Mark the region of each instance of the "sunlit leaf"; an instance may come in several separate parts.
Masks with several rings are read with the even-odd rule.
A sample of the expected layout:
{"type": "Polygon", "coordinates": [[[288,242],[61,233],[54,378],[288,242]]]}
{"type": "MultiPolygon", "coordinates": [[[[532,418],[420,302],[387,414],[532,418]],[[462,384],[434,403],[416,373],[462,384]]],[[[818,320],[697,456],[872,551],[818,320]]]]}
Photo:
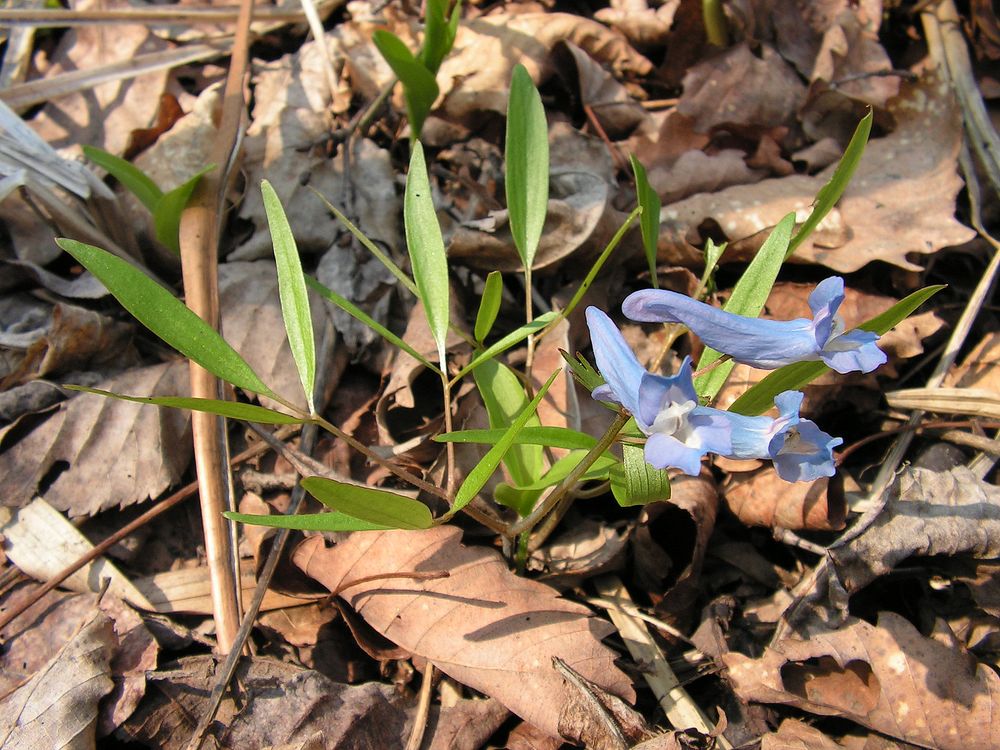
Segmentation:
{"type": "Polygon", "coordinates": [[[491,330],[501,306],[503,286],[502,281],[502,275],[497,271],[491,271],[486,279],[474,328],[474,335],[477,342],[482,343],[491,330]]]}
{"type": "Polygon", "coordinates": [[[503,337],[478,354],[464,367],[456,375],[454,380],[460,379],[477,368],[483,363],[490,360],[524,340],[531,334],[537,332],[545,327],[559,316],[555,311],[550,311],[537,317],[531,322],[521,326],[503,337]]]}
{"type": "Polygon", "coordinates": [[[221,379],[246,390],[276,398],[275,394],[264,384],[250,366],[218,333],[168,291],[130,264],[99,248],[66,238],[60,238],[55,241],[64,250],[70,254],[105,285],[111,293],[139,322],[172,347],[221,379]]]}
{"type": "Polygon", "coordinates": [[[506,173],[506,195],[511,233],[525,269],[531,269],[543,229],[547,211],[549,180],[549,156],[548,131],[545,113],[540,97],[529,74],[522,64],[517,64],[513,71],[508,106],[505,151],[506,173]]]}
{"type": "Polygon", "coordinates": [[[383,30],[376,30],[373,35],[373,41],[386,61],[403,85],[411,131],[413,140],[419,138],[423,123],[437,98],[439,91],[434,75],[421,61],[416,58],[399,38],[390,32],[383,30]]]}
{"type": "Polygon", "coordinates": [[[531,401],[511,423],[506,435],[494,446],[488,452],[466,477],[459,489],[449,515],[453,514],[469,503],[478,494],[497,468],[507,452],[514,444],[514,439],[518,432],[525,427],[529,420],[534,416],[539,404],[560,372],[556,370],[549,378],[531,401]]]}
{"type": "Polygon", "coordinates": [[[439,352],[439,360],[443,370],[446,360],[446,341],[449,323],[449,285],[447,259],[442,236],[434,208],[422,147],[419,141],[414,140],[404,196],[404,221],[407,244],[414,276],[427,317],[429,326],[439,352]]]}
{"type": "Polygon", "coordinates": [[[129,162],[102,149],[84,144],[82,149],[86,157],[109,173],[131,192],[145,207],[152,214],[163,194],[159,187],[141,170],[129,162]]]}
{"type": "MultiPolygon", "coordinates": [[[[781,220],[764,243],[735,286],[731,297],[723,307],[727,312],[755,318],[762,311],[786,256],[786,250],[795,221],[795,213],[790,213],[781,220]]],[[[727,361],[695,379],[695,387],[700,396],[711,399],[720,391],[735,364],[727,361]]],[[[697,369],[703,369],[723,356],[714,349],[706,347],[698,363],[697,369]]]]}
{"type": "Polygon", "coordinates": [[[425,529],[433,526],[433,518],[427,506],[417,500],[384,490],[338,482],[324,477],[313,476],[301,479],[301,484],[306,491],[329,508],[365,522],[398,529],[425,529]]]}
{"type": "MultiPolygon", "coordinates": [[[[728,409],[736,413],[754,416],[761,414],[772,407],[775,396],[787,390],[798,390],[831,369],[821,361],[792,363],[769,374],[739,397],[728,409]]],[[[942,289],[945,285],[933,285],[914,292],[898,302],[882,313],[857,326],[858,329],[884,334],[911,314],[932,296],[942,289]]]]}
{"type": "MultiPolygon", "coordinates": [[[[527,426],[514,437],[514,445],[531,444],[556,448],[588,450],[597,444],[597,439],[591,435],[567,428],[550,426],[527,426]]],[[[505,435],[507,429],[482,429],[458,431],[437,435],[433,439],[438,442],[475,443],[494,445],[505,435]]]]}
{"type": "Polygon", "coordinates": [[[460,16],[461,1],[455,3],[451,16],[447,16],[449,0],[427,0],[424,39],[419,56],[420,60],[431,73],[436,74],[443,60],[452,49],[457,31],[457,23],[460,16]]]}
{"type": "Polygon", "coordinates": [[[314,335],[307,289],[295,240],[279,198],[269,182],[265,179],[261,185],[262,196],[271,236],[276,265],[281,308],[290,347],[307,400],[310,413],[315,411],[313,400],[316,368],[314,335]]]}
{"type": "Polygon", "coordinates": [[[152,212],[153,216],[154,229],[157,240],[177,254],[180,254],[179,235],[181,216],[199,182],[206,174],[214,169],[215,165],[208,165],[180,186],[162,195],[152,212]]]}
{"type": "MultiPolygon", "coordinates": [[[[511,487],[510,485],[500,485],[505,488],[521,491],[538,491],[556,485],[568,476],[588,454],[588,450],[575,450],[557,460],[549,470],[538,480],[526,486],[511,487]]],[[[612,454],[607,453],[595,460],[591,467],[579,477],[579,482],[608,479],[610,469],[620,463],[612,454]]],[[[498,486],[498,498],[502,495],[498,486]]]]}
{"type": "Polygon", "coordinates": [[[641,234],[649,268],[651,281],[654,287],[658,287],[658,281],[656,268],[657,258],[657,247],[659,236],[661,203],[658,193],[653,189],[648,180],[645,168],[634,155],[630,153],[630,160],[634,175],[636,184],[637,201],[642,210],[640,221],[641,234]]]}
{"type": "Polygon", "coordinates": [[[99,389],[76,385],[66,384],[63,388],[131,402],[148,404],[163,407],[205,412],[229,418],[264,424],[301,424],[310,420],[290,415],[260,406],[239,402],[187,397],[144,397],[130,396],[99,389]]]}
{"type": "Polygon", "coordinates": [[[299,530],[337,532],[383,530],[395,527],[371,523],[340,512],[331,511],[317,514],[287,515],[263,515],[228,512],[222,513],[227,519],[237,522],[252,525],[299,530]]]}
{"type": "Polygon", "coordinates": [[[616,501],[623,507],[641,505],[670,498],[670,483],[668,473],[664,470],[655,468],[645,461],[643,447],[626,443],[622,444],[623,462],[611,470],[611,488],[616,501]]]}
{"type": "Polygon", "coordinates": [[[712,239],[707,238],[704,251],[705,261],[705,267],[699,285],[703,289],[708,290],[712,288],[713,275],[717,265],[728,244],[724,242],[720,245],[716,245],[712,239]]]}

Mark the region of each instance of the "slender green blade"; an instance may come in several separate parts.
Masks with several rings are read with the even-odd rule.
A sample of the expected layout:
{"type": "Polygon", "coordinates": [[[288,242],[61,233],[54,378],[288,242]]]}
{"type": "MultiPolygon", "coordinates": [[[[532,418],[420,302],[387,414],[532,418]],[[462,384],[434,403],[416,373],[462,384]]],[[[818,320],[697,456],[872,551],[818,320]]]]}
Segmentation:
{"type": "Polygon", "coordinates": [[[181,216],[196,187],[205,174],[213,170],[215,166],[210,164],[181,185],[165,194],[160,198],[152,212],[154,225],[154,229],[157,240],[176,254],[180,254],[179,236],[181,216]]]}
{"type": "Polygon", "coordinates": [[[815,229],[839,200],[849,183],[859,164],[869,138],[873,121],[873,113],[871,109],[861,120],[831,178],[817,193],[812,212],[789,243],[785,257],[790,257],[798,247],[815,229]]]}
{"type": "Polygon", "coordinates": [[[605,383],[604,378],[598,373],[594,367],[583,355],[579,353],[574,357],[561,349],[560,354],[571,370],[576,381],[589,392],[593,392],[594,389],[605,383]]]}
{"type": "MultiPolygon", "coordinates": [[[[567,428],[548,426],[526,427],[514,437],[514,445],[530,444],[558,448],[578,450],[590,450],[598,441],[591,435],[567,428]]],[[[481,429],[458,431],[437,435],[433,439],[438,442],[475,443],[494,445],[500,441],[506,433],[506,429],[481,429]]]]}
{"type": "Polygon", "coordinates": [[[229,418],[264,424],[301,424],[310,421],[305,418],[290,415],[260,406],[246,403],[188,397],[136,397],[78,385],[66,384],[63,388],[136,403],[148,404],[163,407],[205,412],[229,418]]]}
{"type": "Polygon", "coordinates": [[[713,280],[713,274],[720,259],[729,244],[724,242],[720,245],[716,245],[712,239],[708,238],[704,249],[705,261],[705,267],[699,283],[699,287],[704,290],[710,289],[710,284],[713,280]]]}
{"type": "Polygon", "coordinates": [[[652,502],[669,499],[671,493],[669,476],[665,470],[654,468],[645,461],[643,447],[630,444],[622,444],[623,462],[612,469],[610,477],[612,493],[620,506],[627,507],[646,504],[652,502]]]}
{"type": "MultiPolygon", "coordinates": [[[[529,485],[513,487],[509,485],[499,485],[498,490],[499,497],[501,487],[522,492],[529,491],[536,492],[555,485],[565,479],[587,455],[589,451],[585,450],[575,450],[559,459],[554,464],[542,477],[529,485]]],[[[580,476],[579,481],[587,481],[607,479],[612,468],[618,465],[618,461],[612,454],[607,453],[596,459],[592,466],[580,476]]]]}
{"type": "Polygon", "coordinates": [[[130,264],[99,248],[66,238],[58,238],[55,242],[97,277],[129,312],[148,329],[179,352],[225,381],[251,392],[276,397],[247,363],[216,331],[165,289],[130,264]]]}
{"type": "Polygon", "coordinates": [[[416,500],[389,491],[343,483],[322,477],[314,476],[302,479],[301,484],[306,491],[332,510],[340,512],[369,523],[391,528],[406,529],[425,529],[433,526],[433,518],[427,506],[416,500]]]}
{"type": "Polygon", "coordinates": [[[163,194],[159,187],[142,171],[129,162],[121,158],[96,147],[85,145],[82,148],[86,157],[109,173],[130,191],[153,214],[159,201],[163,194]]]}
{"type": "Polygon", "coordinates": [[[440,362],[443,369],[446,359],[446,340],[449,323],[449,283],[446,253],[440,228],[434,208],[422,147],[419,141],[414,141],[407,179],[404,198],[404,220],[406,239],[415,281],[425,310],[432,335],[438,348],[440,362]]]}
{"type": "Polygon", "coordinates": [[[468,504],[479,492],[497,468],[507,452],[514,444],[514,439],[518,432],[525,427],[530,419],[534,417],[538,406],[559,373],[558,369],[553,373],[531,401],[517,416],[510,425],[505,436],[495,445],[488,452],[469,474],[457,491],[455,500],[449,515],[453,514],[468,504]]]}
{"type": "Polygon", "coordinates": [[[505,151],[506,171],[506,194],[511,232],[516,247],[526,270],[532,267],[547,213],[549,181],[549,151],[547,122],[540,96],[529,74],[522,64],[517,64],[514,68],[509,95],[505,151]]]}
{"type": "MultiPolygon", "coordinates": [[[[771,373],[744,393],[731,405],[729,410],[741,414],[753,416],[761,414],[771,408],[775,397],[785,391],[799,389],[831,369],[821,361],[813,362],[800,362],[785,366],[771,373]]],[[[914,292],[898,302],[882,313],[859,325],[859,329],[883,335],[911,314],[932,296],[945,287],[941,285],[933,285],[914,292]]]]}
{"type": "Polygon", "coordinates": [[[441,370],[406,342],[376,321],[366,313],[348,300],[327,287],[312,277],[306,275],[306,283],[331,302],[345,312],[366,325],[394,346],[406,352],[415,359],[436,373],[440,374],[441,370]]]}
{"type": "MultiPolygon", "coordinates": [[[[529,401],[521,381],[511,369],[496,360],[487,360],[474,371],[474,378],[487,410],[491,428],[507,427],[526,407],[529,401]]],[[[508,451],[503,461],[516,485],[527,485],[539,478],[545,470],[543,447],[536,445],[516,445],[508,451]]],[[[538,416],[529,416],[524,426],[541,427],[538,416]]]]}
{"type": "MultiPolygon", "coordinates": [[[[723,309],[734,314],[752,317],[759,315],[765,304],[786,256],[786,250],[795,221],[795,213],[790,213],[781,220],[764,243],[737,283],[731,296],[723,309]]],[[[735,365],[731,362],[727,362],[695,379],[695,387],[700,396],[711,399],[719,392],[735,365]]],[[[697,369],[703,369],[723,356],[713,349],[706,348],[699,361],[697,369]]]]}
{"type": "Polygon", "coordinates": [[[661,202],[658,193],[653,189],[648,180],[646,170],[639,160],[634,155],[630,155],[630,160],[636,183],[637,201],[642,210],[640,221],[641,234],[649,268],[651,281],[654,288],[658,288],[658,282],[656,266],[657,260],[657,248],[659,235],[661,202]]]}
{"type": "Polygon", "coordinates": [[[310,413],[315,411],[313,400],[316,368],[314,334],[306,284],[295,239],[278,196],[269,182],[264,180],[261,187],[275,257],[282,314],[291,350],[307,400],[310,413]]]}
{"type": "Polygon", "coordinates": [[[460,12],[461,1],[457,2],[451,16],[447,16],[449,0],[427,0],[424,39],[419,56],[420,60],[430,72],[436,74],[443,60],[452,49],[457,31],[457,16],[460,12]]]}
{"type": "Polygon", "coordinates": [[[266,515],[248,514],[233,512],[224,512],[223,515],[228,519],[240,523],[277,528],[313,531],[342,532],[358,531],[383,530],[395,527],[371,523],[340,512],[327,512],[316,514],[288,515],[266,515]]]}
{"type": "Polygon", "coordinates": [[[416,58],[399,38],[390,32],[383,30],[376,30],[373,35],[373,41],[386,61],[403,84],[413,140],[419,138],[422,126],[440,92],[434,75],[421,61],[416,58]]]}
{"type": "Polygon", "coordinates": [[[497,271],[491,271],[487,276],[474,328],[475,340],[481,344],[491,330],[499,311],[501,305],[503,288],[502,281],[502,275],[497,271]]]}
{"type": "Polygon", "coordinates": [[[456,375],[454,380],[458,380],[490,360],[524,340],[530,335],[544,328],[560,315],[554,311],[550,311],[537,317],[532,321],[512,331],[478,354],[464,367],[456,375]]]}

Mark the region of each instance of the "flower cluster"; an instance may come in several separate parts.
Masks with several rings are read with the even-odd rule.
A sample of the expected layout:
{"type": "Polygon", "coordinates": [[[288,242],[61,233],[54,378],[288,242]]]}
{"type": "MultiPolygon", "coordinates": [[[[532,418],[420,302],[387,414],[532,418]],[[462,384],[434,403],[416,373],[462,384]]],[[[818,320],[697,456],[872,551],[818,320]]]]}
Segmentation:
{"type": "MultiPolygon", "coordinates": [[[[633,415],[638,426],[646,436],[645,459],[656,468],[676,468],[689,475],[696,475],[707,452],[731,458],[772,460],[779,476],[788,481],[810,481],[835,474],[833,449],[843,442],[798,415],[804,394],[788,390],[775,398],[778,417],[751,417],[700,405],[693,383],[691,361],[686,358],[675,375],[663,376],[646,372],[608,315],[591,306],[586,312],[597,366],[606,383],[594,390],[593,398],[618,403],[633,415]]],[[[728,313],[667,290],[645,290],[630,295],[623,304],[624,313],[633,320],[683,323],[707,344],[742,363],[769,370],[798,361],[821,360],[839,372],[869,372],[885,362],[885,354],[876,346],[877,334],[861,331],[845,332],[845,324],[837,313],[844,299],[843,280],[834,276],[820,283],[809,298],[814,320],[777,321],[753,319],[728,313]]]]}

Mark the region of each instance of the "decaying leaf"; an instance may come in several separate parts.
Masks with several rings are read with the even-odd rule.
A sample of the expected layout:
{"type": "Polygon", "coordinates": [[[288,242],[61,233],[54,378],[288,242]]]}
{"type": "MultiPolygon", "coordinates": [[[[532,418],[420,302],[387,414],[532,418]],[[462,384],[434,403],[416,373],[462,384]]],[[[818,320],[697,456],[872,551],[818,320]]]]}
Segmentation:
{"type": "Polygon", "coordinates": [[[795,530],[835,530],[844,528],[847,508],[842,482],[832,481],[825,477],[812,482],[789,482],[781,479],[770,464],[752,473],[738,473],[734,475],[724,494],[725,502],[730,509],[744,524],[795,530]]]}
{"type": "Polygon", "coordinates": [[[71,640],[26,683],[4,697],[0,703],[0,745],[11,750],[36,750],[41,747],[57,750],[84,750],[95,747],[98,707],[100,699],[113,689],[109,664],[115,644],[111,620],[100,611],[85,622],[71,640]]]}
{"type": "Polygon", "coordinates": [[[943,383],[944,386],[978,388],[995,392],[1000,392],[1000,334],[993,332],[985,336],[965,358],[960,365],[954,368],[947,374],[943,383]]]}
{"type": "Polygon", "coordinates": [[[923,637],[906,619],[894,613],[882,612],[876,625],[851,618],[840,630],[811,632],[806,640],[786,638],[769,647],[759,660],[733,653],[723,656],[731,683],[743,700],[784,704],[824,716],[841,716],[878,731],[922,747],[938,750],[986,750],[1000,746],[1000,721],[997,717],[1000,698],[1000,678],[991,668],[933,639],[923,637]]]}
{"type": "Polygon", "coordinates": [[[592,58],[576,45],[567,40],[562,43],[571,54],[577,70],[581,103],[592,108],[594,114],[608,135],[613,138],[628,134],[632,129],[646,118],[645,110],[628,93],[623,85],[613,77],[592,58]]]}
{"type": "Polygon", "coordinates": [[[613,665],[614,654],[599,641],[611,630],[608,624],[592,618],[584,607],[559,598],[553,588],[512,574],[498,553],[481,547],[466,547],[460,543],[461,532],[453,527],[436,527],[420,534],[392,531],[351,535],[347,540],[328,549],[321,538],[308,539],[295,550],[292,558],[304,571],[332,591],[338,591],[375,630],[412,653],[425,658],[453,678],[501,701],[508,709],[557,737],[560,713],[570,697],[564,682],[552,666],[552,657],[559,656],[581,674],[612,693],[631,699],[633,694],[628,679],[613,665]],[[449,571],[449,577],[422,581],[403,578],[350,584],[367,576],[414,571],[449,571]]]}
{"type": "MultiPolygon", "coordinates": [[[[852,272],[876,259],[915,271],[920,267],[906,259],[909,253],[926,254],[970,240],[975,234],[954,219],[954,198],[962,186],[955,167],[962,132],[958,111],[947,85],[933,74],[926,74],[918,83],[903,85],[900,95],[888,104],[898,124],[891,135],[871,141],[844,197],[811,237],[798,248],[795,258],[825,266],[839,272],[852,272]],[[929,140],[924,135],[932,130],[936,138],[929,140]]],[[[695,265],[702,263],[700,227],[711,218],[731,243],[726,257],[735,260],[756,250],[781,217],[794,210],[803,221],[818,190],[831,178],[833,165],[814,176],[796,175],[762,181],[751,186],[735,186],[714,194],[697,195],[662,208],[658,259],[664,263],[695,265]]]]}

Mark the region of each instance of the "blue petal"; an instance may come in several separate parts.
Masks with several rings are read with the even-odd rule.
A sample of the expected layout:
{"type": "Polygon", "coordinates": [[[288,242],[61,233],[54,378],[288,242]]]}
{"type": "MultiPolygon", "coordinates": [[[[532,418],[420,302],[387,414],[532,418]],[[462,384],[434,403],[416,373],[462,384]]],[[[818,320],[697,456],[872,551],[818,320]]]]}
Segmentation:
{"type": "Polygon", "coordinates": [[[707,453],[707,449],[689,446],[673,437],[658,433],[654,433],[647,440],[644,452],[645,460],[655,468],[661,469],[676,468],[688,475],[697,476],[700,472],[702,457],[707,453]]]}
{"type": "Polygon", "coordinates": [[[671,322],[684,324],[706,344],[740,362],[762,369],[774,369],[794,362],[817,359],[819,352],[811,320],[776,321],[735,315],[677,293],[666,290],[643,290],[632,294],[622,304],[623,313],[632,320],[647,322],[671,322]]]}
{"type": "Polygon", "coordinates": [[[814,317],[813,322],[817,344],[820,348],[824,346],[834,332],[837,320],[837,313],[844,299],[844,280],[840,277],[834,276],[826,279],[819,283],[809,296],[809,305],[814,317]]]}
{"type": "Polygon", "coordinates": [[[859,330],[854,330],[836,337],[829,342],[820,354],[824,363],[839,373],[847,373],[857,371],[865,373],[871,372],[887,361],[887,356],[876,344],[878,337],[877,333],[859,330]]]}
{"type": "Polygon", "coordinates": [[[728,455],[732,450],[732,424],[727,417],[728,413],[710,407],[698,406],[692,411],[688,421],[692,429],[692,436],[687,442],[694,442],[706,451],[723,455],[728,455]]]}
{"type": "Polygon", "coordinates": [[[832,450],[842,443],[843,439],[833,437],[823,431],[812,421],[804,419],[780,436],[781,440],[775,440],[776,448],[773,458],[774,465],[779,477],[787,481],[813,481],[821,477],[835,475],[836,469],[832,450]]]}
{"type": "Polygon", "coordinates": [[[723,453],[726,457],[738,459],[770,458],[770,446],[775,434],[775,420],[766,416],[747,416],[729,412],[721,412],[729,422],[731,427],[731,450],[723,453]]]}
{"type": "MultiPolygon", "coordinates": [[[[640,383],[646,372],[624,339],[617,327],[604,312],[595,307],[587,307],[586,316],[591,335],[593,350],[598,370],[605,379],[609,390],[615,400],[633,414],[637,413],[640,383]]],[[[594,397],[603,400],[607,399],[607,392],[600,389],[595,390],[594,397]]]]}

